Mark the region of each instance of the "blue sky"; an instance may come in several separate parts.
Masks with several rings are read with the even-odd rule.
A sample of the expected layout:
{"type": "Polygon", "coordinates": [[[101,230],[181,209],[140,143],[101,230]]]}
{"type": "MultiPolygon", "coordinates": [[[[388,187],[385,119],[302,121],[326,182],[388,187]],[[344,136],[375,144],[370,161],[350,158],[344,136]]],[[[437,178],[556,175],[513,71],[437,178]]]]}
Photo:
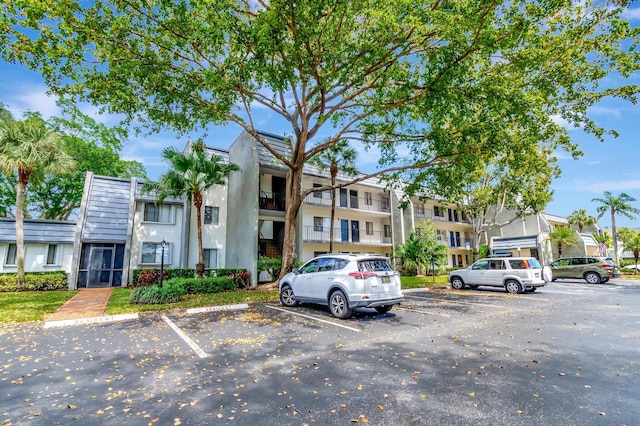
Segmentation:
{"type": "MultiPolygon", "coordinates": [[[[618,131],[619,138],[607,137],[603,144],[580,130],[571,130],[571,136],[585,154],[577,161],[565,153],[557,153],[562,176],[553,182],[554,199],[546,208],[547,213],[566,217],[577,209],[584,209],[595,217],[598,203],[592,202],[593,198],[602,197],[605,190],[617,195],[624,192],[639,200],[632,205],[640,209],[640,117],[640,105],[633,105],[627,102],[608,100],[591,109],[590,114],[601,126],[618,131]]],[[[17,118],[26,110],[38,111],[46,118],[59,114],[55,98],[46,95],[47,88],[39,74],[31,71],[20,65],[6,63],[0,60],[0,99],[17,118]]],[[[138,161],[144,164],[150,178],[155,179],[165,168],[160,155],[163,148],[173,146],[182,149],[189,138],[196,139],[204,133],[199,132],[179,137],[171,132],[149,135],[138,135],[131,131],[129,140],[125,145],[122,155],[124,159],[138,161]]],[[[226,126],[207,128],[206,144],[226,149],[242,131],[238,126],[231,124],[226,126]]],[[[358,155],[358,167],[362,170],[374,169],[377,159],[376,153],[361,151],[358,155]]],[[[83,111],[108,125],[115,125],[118,121],[116,117],[98,116],[96,107],[85,105],[83,111]]],[[[263,122],[258,125],[260,129],[277,134],[283,134],[287,129],[276,127],[266,115],[263,122]]],[[[640,216],[634,221],[619,215],[615,220],[618,226],[640,228],[640,216]]],[[[640,7],[628,10],[626,16],[636,27],[640,22],[640,7]]],[[[610,215],[606,214],[599,222],[600,226],[607,228],[611,225],[610,215]]],[[[640,86],[640,73],[636,73],[630,81],[640,86]]]]}

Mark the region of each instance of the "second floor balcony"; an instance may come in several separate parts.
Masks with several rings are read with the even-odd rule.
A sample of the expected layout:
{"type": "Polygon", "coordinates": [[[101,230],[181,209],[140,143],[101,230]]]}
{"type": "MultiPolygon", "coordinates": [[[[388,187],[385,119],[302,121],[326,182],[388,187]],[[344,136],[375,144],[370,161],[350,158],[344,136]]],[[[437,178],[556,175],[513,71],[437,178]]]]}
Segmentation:
{"type": "Polygon", "coordinates": [[[436,211],[432,209],[418,208],[414,208],[414,217],[418,219],[427,219],[433,221],[440,221],[461,223],[470,224],[470,221],[459,211],[454,211],[442,210],[436,211]]]}
{"type": "MultiPolygon", "coordinates": [[[[388,245],[392,244],[391,236],[385,235],[383,231],[367,231],[363,229],[343,228],[335,227],[333,239],[334,243],[353,244],[388,245]]],[[[302,238],[304,242],[327,243],[330,241],[330,228],[326,227],[304,226],[302,230],[302,238]]]]}
{"type": "Polygon", "coordinates": [[[286,207],[286,196],[284,192],[269,192],[260,190],[259,205],[260,209],[268,210],[285,211],[286,207]]]}
{"type": "MultiPolygon", "coordinates": [[[[336,208],[345,208],[370,211],[375,212],[390,213],[390,203],[388,198],[359,197],[352,195],[337,194],[335,202],[336,208]]],[[[331,207],[331,194],[327,191],[316,191],[306,196],[303,203],[310,205],[331,207]]]]}

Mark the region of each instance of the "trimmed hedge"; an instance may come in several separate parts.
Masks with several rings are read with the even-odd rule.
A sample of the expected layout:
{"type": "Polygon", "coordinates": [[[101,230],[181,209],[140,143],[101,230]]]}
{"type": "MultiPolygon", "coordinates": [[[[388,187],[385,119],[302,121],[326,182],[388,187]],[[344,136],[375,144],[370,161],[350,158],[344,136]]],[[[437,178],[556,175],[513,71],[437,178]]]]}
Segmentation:
{"type": "MultiPolygon", "coordinates": [[[[249,287],[249,273],[246,269],[230,268],[217,268],[215,269],[206,269],[203,275],[207,278],[212,277],[228,278],[232,280],[236,289],[243,289],[249,287]]],[[[132,269],[131,282],[133,286],[139,286],[152,285],[159,282],[159,269],[144,268],[146,269],[132,269]]],[[[164,272],[163,280],[169,280],[181,278],[184,279],[197,278],[195,269],[187,268],[166,268],[164,272]]]]}
{"type": "Polygon", "coordinates": [[[169,281],[171,283],[180,286],[185,289],[186,293],[191,294],[216,293],[226,291],[230,291],[236,288],[234,283],[229,277],[211,277],[207,278],[176,278],[169,281]]]}
{"type": "Polygon", "coordinates": [[[30,291],[53,290],[68,289],[68,282],[66,273],[63,271],[53,271],[51,272],[31,272],[25,274],[25,286],[21,288],[18,287],[17,280],[17,274],[13,273],[0,275],[0,292],[30,291]]]}

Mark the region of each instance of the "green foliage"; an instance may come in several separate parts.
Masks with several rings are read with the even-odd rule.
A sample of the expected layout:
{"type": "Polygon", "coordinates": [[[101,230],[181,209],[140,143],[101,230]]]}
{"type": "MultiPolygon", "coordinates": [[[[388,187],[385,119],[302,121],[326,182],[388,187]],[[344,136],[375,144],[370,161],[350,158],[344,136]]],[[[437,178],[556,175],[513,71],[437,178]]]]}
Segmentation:
{"type": "MultiPolygon", "coordinates": [[[[219,277],[231,280],[238,289],[249,287],[249,273],[246,269],[232,268],[215,268],[213,269],[206,269],[204,273],[204,277],[219,277]]],[[[158,284],[160,271],[159,269],[133,269],[131,281],[134,286],[142,286],[158,284]]],[[[198,277],[194,268],[168,268],[164,270],[163,282],[165,281],[183,278],[188,279],[198,277]]]]}
{"type": "Polygon", "coordinates": [[[561,258],[562,254],[563,246],[572,246],[576,247],[578,244],[578,237],[575,230],[572,229],[567,226],[555,226],[548,236],[548,239],[552,242],[557,244],[558,254],[561,258]]]}
{"type": "Polygon", "coordinates": [[[68,288],[67,276],[64,271],[54,271],[52,272],[43,272],[29,273],[25,274],[25,282],[24,286],[19,286],[18,283],[17,274],[13,273],[9,274],[0,274],[0,292],[27,291],[58,290],[68,288]]]}
{"type": "Polygon", "coordinates": [[[186,290],[180,285],[175,282],[168,281],[161,287],[154,285],[138,287],[133,290],[130,295],[130,303],[135,304],[160,304],[177,302],[186,294],[186,290]]]}
{"type": "Polygon", "coordinates": [[[605,213],[609,212],[611,216],[611,225],[614,253],[615,261],[619,265],[618,252],[617,228],[616,223],[616,215],[622,215],[630,219],[635,219],[635,215],[640,214],[640,210],[632,206],[631,203],[637,200],[625,193],[621,193],[617,198],[610,191],[605,191],[604,196],[605,197],[592,199],[592,201],[596,201],[601,204],[597,208],[599,220],[605,213]]]}
{"type": "MultiPolygon", "coordinates": [[[[132,281],[135,286],[147,286],[157,284],[159,284],[160,278],[160,269],[145,269],[143,270],[134,270],[133,278],[132,281]]],[[[165,269],[163,272],[163,280],[169,280],[169,271],[165,269]]]]}
{"type": "Polygon", "coordinates": [[[282,257],[275,258],[271,258],[264,256],[258,260],[257,268],[258,266],[258,272],[267,272],[271,277],[271,279],[276,279],[280,275],[280,271],[282,266],[282,257]]]}
{"type": "Polygon", "coordinates": [[[483,245],[479,247],[479,258],[485,258],[490,256],[491,254],[491,250],[489,246],[487,245],[483,245]]]}
{"type": "Polygon", "coordinates": [[[578,232],[582,233],[584,226],[591,226],[596,224],[597,222],[596,218],[592,216],[587,214],[586,210],[580,209],[573,212],[569,215],[567,219],[569,224],[572,225],[577,226],[578,232]]]}
{"type": "Polygon", "coordinates": [[[207,278],[175,278],[168,281],[173,285],[178,285],[183,287],[187,294],[197,294],[216,293],[226,291],[230,291],[236,289],[234,281],[227,277],[211,277],[207,278]]]}
{"type": "Polygon", "coordinates": [[[419,275],[427,272],[436,273],[431,268],[440,266],[446,264],[447,260],[447,246],[438,242],[437,235],[434,225],[431,222],[425,221],[417,228],[412,232],[406,242],[398,246],[394,252],[394,258],[406,269],[419,275]]]}

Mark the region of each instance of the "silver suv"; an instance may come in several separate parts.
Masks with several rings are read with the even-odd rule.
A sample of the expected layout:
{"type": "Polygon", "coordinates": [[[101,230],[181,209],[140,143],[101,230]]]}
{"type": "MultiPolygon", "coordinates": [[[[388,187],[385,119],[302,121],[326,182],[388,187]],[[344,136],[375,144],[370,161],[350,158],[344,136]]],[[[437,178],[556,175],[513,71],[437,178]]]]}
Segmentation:
{"type": "Polygon", "coordinates": [[[375,308],[379,314],[383,314],[389,311],[393,305],[402,302],[404,298],[401,291],[400,274],[391,267],[388,258],[377,255],[353,254],[327,254],[313,258],[302,266],[285,275],[279,284],[280,301],[284,306],[292,307],[301,302],[305,302],[326,305],[333,316],[343,319],[351,317],[354,308],[375,308]]]}
{"type": "Polygon", "coordinates": [[[552,271],[547,265],[543,268],[535,258],[529,257],[511,257],[507,258],[492,258],[480,259],[465,269],[453,271],[449,274],[449,280],[453,289],[461,289],[467,286],[472,289],[482,286],[504,287],[506,291],[513,294],[522,293],[526,291],[533,292],[539,287],[545,286],[552,278],[552,271]]]}

